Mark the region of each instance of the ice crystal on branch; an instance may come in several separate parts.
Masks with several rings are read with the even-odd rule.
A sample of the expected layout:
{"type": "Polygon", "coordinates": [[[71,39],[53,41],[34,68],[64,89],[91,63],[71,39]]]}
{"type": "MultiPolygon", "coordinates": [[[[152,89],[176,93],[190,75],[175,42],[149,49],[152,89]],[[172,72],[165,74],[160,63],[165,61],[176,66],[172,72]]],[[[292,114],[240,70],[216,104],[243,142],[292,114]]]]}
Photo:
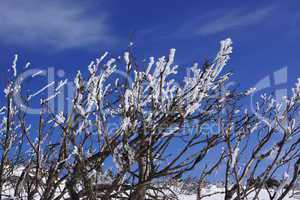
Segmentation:
{"type": "MultiPolygon", "coordinates": [[[[225,85],[231,74],[223,72],[232,52],[232,39],[221,40],[219,51],[212,62],[196,63],[188,68],[187,75],[177,74],[180,66],[176,65],[175,49],[170,49],[167,55],[158,58],[150,57],[148,63],[136,61],[134,51],[127,51],[121,56],[112,59],[106,51],[87,66],[87,73],[78,71],[74,79],[62,80],[58,83],[52,82],[40,87],[37,91],[23,97],[26,105],[39,96],[43,95],[49,87],[54,86],[54,93],[41,101],[41,108],[38,118],[28,120],[26,111],[19,108],[15,100],[15,91],[19,92],[22,88],[16,81],[17,76],[16,57],[12,65],[13,75],[5,90],[6,106],[0,109],[1,162],[0,167],[0,190],[3,194],[21,199],[118,199],[127,199],[139,200],[148,197],[155,199],[169,199],[169,194],[173,192],[171,187],[166,193],[161,180],[173,180],[184,176],[194,169],[200,170],[201,177],[197,181],[198,192],[201,196],[202,183],[211,175],[224,169],[225,176],[219,177],[227,183],[222,190],[225,195],[245,200],[248,193],[259,192],[260,188],[254,188],[260,184],[266,186],[277,172],[286,163],[294,166],[295,174],[299,174],[299,124],[295,115],[300,105],[300,87],[299,80],[293,91],[293,96],[277,101],[272,96],[264,95],[254,106],[254,113],[240,106],[240,99],[255,92],[253,88],[240,92],[228,89],[224,91],[225,85]],[[70,111],[50,112],[47,103],[62,94],[68,80],[72,80],[74,88],[67,93],[72,93],[70,111]],[[22,163],[18,177],[10,176],[18,163],[22,163]],[[208,133],[203,131],[205,126],[217,126],[208,133]],[[9,186],[13,194],[6,194],[2,188],[9,186]],[[260,179],[252,176],[259,175],[260,179]],[[248,145],[250,141],[254,146],[248,145]]],[[[293,183],[293,178],[283,177],[284,185],[276,184],[283,190],[293,183]]],[[[277,195],[284,195],[280,190],[277,195]]]]}

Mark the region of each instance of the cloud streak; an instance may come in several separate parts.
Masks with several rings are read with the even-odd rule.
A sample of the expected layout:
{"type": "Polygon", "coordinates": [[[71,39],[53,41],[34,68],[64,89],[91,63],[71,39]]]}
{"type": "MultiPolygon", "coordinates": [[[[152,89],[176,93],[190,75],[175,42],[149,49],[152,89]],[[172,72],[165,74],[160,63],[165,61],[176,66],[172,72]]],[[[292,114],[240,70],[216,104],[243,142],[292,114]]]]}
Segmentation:
{"type": "Polygon", "coordinates": [[[20,45],[32,47],[48,47],[58,49],[64,49],[78,47],[84,47],[101,43],[110,42],[114,39],[113,38],[110,33],[110,28],[107,23],[107,14],[103,11],[97,11],[101,14],[88,13],[90,8],[87,4],[74,5],[63,0],[59,1],[23,0],[6,0],[1,1],[0,10],[0,25],[1,29],[0,36],[0,41],[9,45],[20,45]]]}
{"type": "Polygon", "coordinates": [[[259,23],[269,16],[273,12],[275,8],[272,6],[268,6],[270,7],[267,7],[252,11],[246,13],[242,10],[240,10],[228,13],[222,16],[215,19],[212,19],[207,22],[203,24],[196,30],[196,34],[201,35],[208,35],[226,31],[233,28],[238,27],[242,27],[257,24],[259,23]]]}

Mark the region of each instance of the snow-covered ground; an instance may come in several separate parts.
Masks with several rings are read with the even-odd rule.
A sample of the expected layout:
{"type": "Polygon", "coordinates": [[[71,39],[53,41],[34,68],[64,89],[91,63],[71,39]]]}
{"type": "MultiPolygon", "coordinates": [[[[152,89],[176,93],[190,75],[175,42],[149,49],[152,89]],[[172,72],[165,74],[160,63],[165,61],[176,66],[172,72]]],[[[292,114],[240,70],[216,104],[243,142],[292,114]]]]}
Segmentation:
{"type": "MultiPolygon", "coordinates": [[[[201,196],[203,197],[203,200],[224,200],[224,188],[222,185],[218,186],[214,184],[210,184],[203,188],[201,192],[201,196]]],[[[197,195],[195,194],[186,195],[188,194],[181,194],[189,191],[183,189],[182,185],[178,184],[171,184],[170,189],[175,192],[179,200],[197,200],[197,195]]],[[[15,198],[14,197],[14,190],[11,184],[7,183],[9,184],[4,184],[4,186],[2,196],[3,199],[17,199],[15,198]]],[[[259,193],[258,200],[270,200],[269,195],[267,190],[265,189],[261,189],[259,193]]],[[[300,200],[300,191],[297,191],[298,195],[293,195],[291,191],[284,200],[300,200]]],[[[22,172],[25,168],[21,166],[22,167],[19,167],[15,170],[13,172],[14,177],[20,177],[22,173],[22,172]]],[[[64,182],[62,182],[62,186],[57,189],[55,196],[59,196],[64,187],[64,182]]],[[[253,192],[248,195],[248,199],[254,199],[255,192],[253,192]]],[[[38,194],[33,198],[37,200],[41,198],[38,194]]],[[[63,198],[68,199],[69,198],[68,194],[65,194],[63,198]]],[[[26,193],[22,194],[22,199],[26,197],[26,193]]],[[[186,186],[190,189],[192,187],[190,186],[186,186]]],[[[102,183],[106,180],[101,180],[102,183]]],[[[279,190],[277,193],[280,194],[279,190]]],[[[275,191],[270,191],[271,193],[275,191]]],[[[42,180],[46,182],[44,179],[42,180]]],[[[277,199],[276,197],[275,200],[277,199]]]]}
{"type": "MultiPolygon", "coordinates": [[[[202,194],[207,197],[204,197],[203,200],[224,200],[224,195],[222,192],[225,190],[212,186],[214,187],[212,187],[208,189],[203,189],[203,193],[202,194]]],[[[178,194],[178,196],[177,196],[179,200],[197,200],[197,198],[196,194],[187,195],[183,194],[178,194]]],[[[259,195],[258,200],[268,200],[270,199],[267,191],[268,190],[262,189],[259,195]]],[[[13,194],[14,194],[13,190],[7,188],[5,189],[4,190],[4,194],[3,198],[5,199],[9,199],[13,198],[13,194]]],[[[294,195],[291,198],[292,194],[291,192],[284,200],[300,200],[300,194],[298,195],[294,195]]],[[[250,194],[248,197],[248,199],[254,199],[254,194],[250,194]]],[[[39,199],[41,198],[37,195],[34,199],[39,199]]],[[[65,195],[65,199],[69,199],[68,195],[65,195]]]]}
{"type": "MultiPolygon", "coordinates": [[[[182,200],[196,200],[196,195],[179,195],[179,199],[182,200]]],[[[206,200],[224,200],[224,195],[216,195],[209,197],[203,199],[206,200]]],[[[259,200],[268,200],[270,199],[266,193],[259,195],[259,200]]],[[[285,200],[299,200],[300,198],[300,196],[296,196],[292,198],[285,198],[285,200]]],[[[249,199],[251,199],[250,197],[249,199]]]]}
{"type": "MultiPolygon", "coordinates": [[[[224,194],[221,194],[220,193],[222,193],[223,189],[213,186],[208,189],[204,189],[203,191],[203,195],[206,195],[213,194],[215,195],[205,197],[204,200],[224,200],[224,194]],[[219,191],[219,194],[218,193],[219,191]]],[[[266,189],[262,189],[259,195],[258,199],[261,200],[268,200],[270,199],[268,193],[266,189]]],[[[179,199],[182,200],[195,200],[197,199],[196,194],[192,195],[178,195],[179,199]]],[[[288,194],[286,198],[283,199],[288,200],[299,200],[300,198],[300,194],[298,195],[294,195],[291,198],[292,194],[291,192],[290,194],[288,194]]],[[[248,196],[249,199],[254,199],[254,193],[248,196]]]]}

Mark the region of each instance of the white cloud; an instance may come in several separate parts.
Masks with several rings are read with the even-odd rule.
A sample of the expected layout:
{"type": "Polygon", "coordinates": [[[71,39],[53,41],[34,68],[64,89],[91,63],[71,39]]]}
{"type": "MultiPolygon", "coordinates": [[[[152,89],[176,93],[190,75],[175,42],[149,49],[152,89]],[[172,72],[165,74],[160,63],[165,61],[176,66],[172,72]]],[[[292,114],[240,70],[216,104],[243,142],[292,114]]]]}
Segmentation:
{"type": "Polygon", "coordinates": [[[106,21],[107,16],[104,11],[90,12],[90,7],[86,4],[81,3],[76,5],[70,1],[68,2],[64,0],[57,1],[27,0],[1,0],[0,5],[0,42],[3,42],[9,45],[24,45],[32,47],[48,47],[58,49],[62,49],[76,47],[85,47],[89,45],[93,45],[106,42],[111,42],[113,39],[110,33],[110,28],[106,21]]]}
{"type": "Polygon", "coordinates": [[[273,12],[274,8],[273,6],[269,6],[271,7],[267,7],[252,11],[246,13],[242,10],[235,11],[233,12],[227,13],[219,18],[213,19],[202,25],[197,29],[196,34],[205,35],[207,35],[225,31],[235,27],[239,27],[251,25],[260,23],[262,21],[267,17],[273,12]]]}

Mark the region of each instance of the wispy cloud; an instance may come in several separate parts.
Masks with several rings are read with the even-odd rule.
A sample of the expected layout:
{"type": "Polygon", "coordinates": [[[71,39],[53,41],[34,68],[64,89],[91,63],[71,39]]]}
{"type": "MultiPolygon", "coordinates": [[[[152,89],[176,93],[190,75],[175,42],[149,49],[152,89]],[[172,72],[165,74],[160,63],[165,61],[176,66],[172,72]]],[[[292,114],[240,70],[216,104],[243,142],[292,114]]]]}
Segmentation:
{"type": "Polygon", "coordinates": [[[97,44],[112,40],[112,37],[110,33],[110,28],[107,23],[107,12],[98,10],[96,14],[89,11],[90,7],[86,4],[75,5],[64,0],[57,1],[25,0],[2,0],[0,7],[0,25],[1,29],[0,34],[0,42],[3,42],[9,45],[26,45],[32,47],[39,47],[44,46],[59,49],[78,47],[84,47],[90,45],[97,44]]]}
{"type": "Polygon", "coordinates": [[[274,6],[268,6],[270,7],[266,7],[259,9],[246,12],[243,10],[239,10],[228,13],[213,19],[211,19],[202,24],[196,31],[196,34],[205,35],[207,35],[222,32],[236,27],[240,27],[247,26],[260,23],[261,22],[269,16],[271,15],[275,8],[274,6]]]}

